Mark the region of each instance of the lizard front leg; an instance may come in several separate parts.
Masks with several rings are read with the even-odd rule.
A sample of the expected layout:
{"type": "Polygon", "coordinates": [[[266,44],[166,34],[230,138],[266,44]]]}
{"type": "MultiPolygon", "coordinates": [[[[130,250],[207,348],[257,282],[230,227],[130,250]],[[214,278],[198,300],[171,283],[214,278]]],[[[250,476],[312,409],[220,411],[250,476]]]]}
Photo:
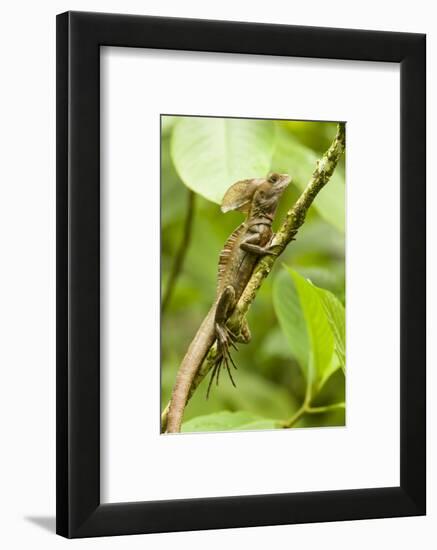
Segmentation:
{"type": "Polygon", "coordinates": [[[269,255],[276,255],[276,253],[271,250],[271,238],[268,245],[263,247],[259,245],[261,237],[259,233],[254,233],[249,236],[240,244],[240,248],[245,251],[253,254],[258,256],[269,255]]]}

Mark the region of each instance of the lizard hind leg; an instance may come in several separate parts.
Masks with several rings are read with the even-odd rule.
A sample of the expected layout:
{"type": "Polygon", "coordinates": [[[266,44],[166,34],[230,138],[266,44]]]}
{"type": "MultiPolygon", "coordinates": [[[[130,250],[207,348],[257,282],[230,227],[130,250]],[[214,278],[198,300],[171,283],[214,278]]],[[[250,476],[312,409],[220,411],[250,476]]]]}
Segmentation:
{"type": "Polygon", "coordinates": [[[231,372],[231,366],[237,369],[230,352],[230,347],[238,351],[236,344],[237,338],[233,333],[226,325],[227,319],[235,304],[235,289],[230,285],[225,288],[220,297],[217,304],[215,318],[215,326],[217,346],[217,351],[212,363],[212,372],[207,391],[207,397],[208,397],[214,378],[217,386],[219,382],[220,372],[223,365],[226,368],[232,384],[235,388],[236,385],[231,372]]]}
{"type": "Polygon", "coordinates": [[[220,373],[223,366],[226,368],[231,382],[234,387],[236,386],[230,367],[232,366],[236,369],[238,369],[231,355],[229,348],[230,346],[237,350],[235,343],[235,337],[231,331],[227,327],[223,327],[217,323],[216,325],[217,341],[217,351],[215,356],[212,360],[212,370],[210,379],[208,384],[207,395],[206,397],[208,398],[213,383],[215,378],[216,386],[219,383],[220,373]]]}

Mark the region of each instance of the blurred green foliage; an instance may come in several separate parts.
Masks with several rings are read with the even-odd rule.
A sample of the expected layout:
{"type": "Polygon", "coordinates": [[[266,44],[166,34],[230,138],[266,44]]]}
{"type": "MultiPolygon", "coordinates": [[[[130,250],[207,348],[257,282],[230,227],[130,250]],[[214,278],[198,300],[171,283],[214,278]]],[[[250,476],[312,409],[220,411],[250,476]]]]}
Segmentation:
{"type": "MultiPolygon", "coordinates": [[[[247,316],[253,337],[251,343],[240,347],[234,358],[238,366],[236,390],[225,375],[221,376],[219,387],[213,387],[208,401],[206,397],[207,379],[200,385],[185,409],[183,431],[206,431],[272,429],[299,413],[304,402],[317,410],[299,414],[292,427],[345,425],[345,407],[329,408],[345,401],[345,328],[344,319],[345,285],[345,200],[344,157],[327,185],[317,196],[295,241],[289,245],[262,286],[247,316]]],[[[178,367],[191,340],[214,300],[219,253],[229,235],[242,220],[242,214],[234,212],[223,215],[218,206],[226,188],[239,179],[264,176],[270,170],[289,173],[294,180],[282,197],[274,225],[275,229],[308,182],[318,160],[329,146],[336,132],[336,123],[162,116],[161,191],[162,287],[164,292],[183,235],[189,193],[195,192],[195,205],[191,235],[183,265],[175,284],[168,307],[162,316],[161,408],[169,401],[178,367]]]]}

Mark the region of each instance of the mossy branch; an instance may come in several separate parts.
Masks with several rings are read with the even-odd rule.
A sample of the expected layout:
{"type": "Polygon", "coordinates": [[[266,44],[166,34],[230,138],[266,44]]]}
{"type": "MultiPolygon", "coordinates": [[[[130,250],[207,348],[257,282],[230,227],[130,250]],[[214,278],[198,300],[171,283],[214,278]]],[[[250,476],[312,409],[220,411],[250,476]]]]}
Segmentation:
{"type": "MultiPolygon", "coordinates": [[[[232,316],[228,322],[229,327],[235,334],[239,334],[243,321],[263,282],[270,272],[274,264],[290,242],[295,239],[296,234],[305,221],[307,212],[317,195],[329,181],[345,149],[345,123],[338,123],[335,137],[329,148],[318,162],[310,180],[308,184],[294,205],[288,212],[272,243],[275,248],[276,255],[266,255],[259,260],[249,281],[239,300],[232,316]]],[[[187,401],[192,395],[210,369],[217,351],[217,347],[215,343],[211,348],[206,359],[194,378],[187,401]]],[[[164,410],[161,418],[162,430],[164,431],[167,423],[168,405],[164,410]]]]}

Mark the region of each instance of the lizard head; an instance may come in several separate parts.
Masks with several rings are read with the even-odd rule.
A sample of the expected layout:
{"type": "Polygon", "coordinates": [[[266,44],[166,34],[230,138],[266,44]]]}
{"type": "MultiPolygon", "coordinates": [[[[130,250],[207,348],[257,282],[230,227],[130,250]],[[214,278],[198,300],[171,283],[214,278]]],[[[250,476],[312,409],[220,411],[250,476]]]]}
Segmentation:
{"type": "Polygon", "coordinates": [[[264,205],[267,210],[272,204],[276,209],[276,204],[284,189],[287,187],[291,180],[290,176],[286,174],[270,173],[267,178],[257,178],[238,181],[227,190],[222,200],[221,208],[224,213],[228,212],[232,210],[238,210],[246,213],[253,209],[254,204],[257,204],[259,209],[264,205]]]}
{"type": "Polygon", "coordinates": [[[253,196],[252,203],[252,213],[265,214],[270,216],[274,215],[278,202],[283,192],[289,184],[292,178],[287,174],[270,173],[257,188],[253,196]]]}

